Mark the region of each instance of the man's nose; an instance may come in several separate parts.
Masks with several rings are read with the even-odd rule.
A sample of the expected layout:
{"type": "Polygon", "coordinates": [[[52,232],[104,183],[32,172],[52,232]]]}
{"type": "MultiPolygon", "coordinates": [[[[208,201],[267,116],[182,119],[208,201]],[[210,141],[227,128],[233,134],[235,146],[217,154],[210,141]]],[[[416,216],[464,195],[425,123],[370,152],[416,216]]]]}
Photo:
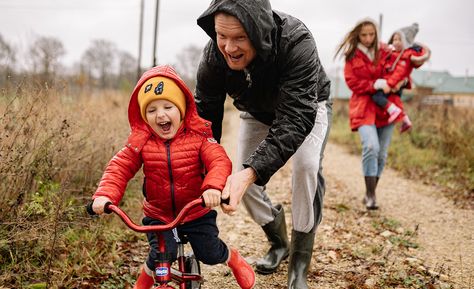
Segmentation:
{"type": "Polygon", "coordinates": [[[237,45],[235,45],[234,41],[230,40],[226,43],[225,49],[227,53],[232,53],[236,51],[237,49],[237,45]]]}

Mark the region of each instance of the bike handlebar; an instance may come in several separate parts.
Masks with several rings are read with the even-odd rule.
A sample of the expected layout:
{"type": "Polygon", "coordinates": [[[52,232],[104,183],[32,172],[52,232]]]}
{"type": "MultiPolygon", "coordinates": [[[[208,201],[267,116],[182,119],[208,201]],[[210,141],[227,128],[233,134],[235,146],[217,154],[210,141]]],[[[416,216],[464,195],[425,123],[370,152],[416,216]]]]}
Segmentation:
{"type": "MultiPolygon", "coordinates": [[[[117,206],[111,203],[112,202],[107,202],[104,207],[104,212],[108,214],[112,212],[118,215],[127,226],[131,229],[137,232],[147,233],[156,232],[167,231],[172,229],[176,227],[182,222],[186,214],[192,209],[200,205],[205,207],[205,203],[203,197],[198,199],[194,200],[184,206],[183,208],[173,221],[167,224],[159,225],[152,225],[146,226],[138,225],[132,221],[128,215],[121,209],[117,206]]],[[[85,207],[89,215],[97,215],[92,209],[92,202],[85,207]]],[[[223,203],[229,204],[229,199],[224,199],[220,201],[223,203]]]]}

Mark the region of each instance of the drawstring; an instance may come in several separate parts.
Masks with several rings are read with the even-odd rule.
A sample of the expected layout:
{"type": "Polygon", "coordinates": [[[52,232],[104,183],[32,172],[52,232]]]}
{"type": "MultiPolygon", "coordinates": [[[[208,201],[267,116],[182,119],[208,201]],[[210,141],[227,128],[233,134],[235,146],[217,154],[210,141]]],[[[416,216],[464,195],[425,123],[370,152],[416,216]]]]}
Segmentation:
{"type": "Polygon", "coordinates": [[[244,72],[246,76],[246,80],[248,83],[248,87],[249,89],[252,85],[252,81],[250,71],[246,68],[245,67],[244,72]]]}
{"type": "Polygon", "coordinates": [[[390,68],[388,72],[392,72],[395,68],[395,67],[400,59],[405,49],[402,49],[395,61],[390,68]]]}

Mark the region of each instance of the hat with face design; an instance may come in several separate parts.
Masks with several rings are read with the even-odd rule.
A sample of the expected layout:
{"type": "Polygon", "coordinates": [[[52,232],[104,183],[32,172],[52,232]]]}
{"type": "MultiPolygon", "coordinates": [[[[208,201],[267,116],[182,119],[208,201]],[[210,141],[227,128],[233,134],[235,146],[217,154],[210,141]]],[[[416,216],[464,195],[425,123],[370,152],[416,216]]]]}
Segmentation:
{"type": "Polygon", "coordinates": [[[165,77],[159,76],[148,79],[140,88],[138,95],[138,103],[140,108],[140,112],[143,119],[147,122],[146,115],[146,109],[149,103],[155,100],[162,99],[169,101],[176,105],[179,110],[181,115],[181,119],[183,119],[185,115],[186,109],[186,99],[184,93],[172,79],[165,77]]]}

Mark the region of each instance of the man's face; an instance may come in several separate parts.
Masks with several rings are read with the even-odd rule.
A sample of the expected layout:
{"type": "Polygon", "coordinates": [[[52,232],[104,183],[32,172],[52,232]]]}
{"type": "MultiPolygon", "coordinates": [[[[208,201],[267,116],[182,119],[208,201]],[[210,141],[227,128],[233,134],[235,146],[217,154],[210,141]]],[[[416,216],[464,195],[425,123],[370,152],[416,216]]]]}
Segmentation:
{"type": "Polygon", "coordinates": [[[220,51],[223,55],[230,69],[235,70],[243,70],[252,62],[256,55],[256,51],[243,27],[240,22],[236,17],[222,13],[215,14],[215,29],[217,37],[217,44],[220,51]]]}

